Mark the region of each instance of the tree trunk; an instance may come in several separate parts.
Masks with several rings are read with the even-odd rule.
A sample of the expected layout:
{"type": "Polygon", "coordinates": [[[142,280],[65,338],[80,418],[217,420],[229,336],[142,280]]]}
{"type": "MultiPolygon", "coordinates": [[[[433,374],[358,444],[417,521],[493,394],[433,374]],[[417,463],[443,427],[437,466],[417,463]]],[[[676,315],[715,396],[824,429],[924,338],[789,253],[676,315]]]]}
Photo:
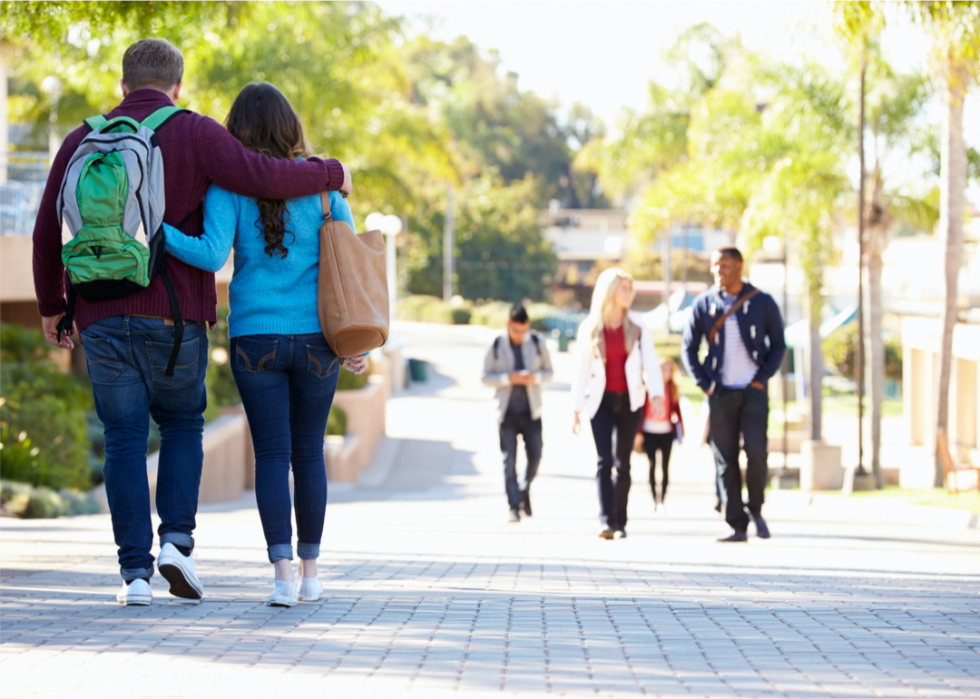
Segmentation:
{"type": "Polygon", "coordinates": [[[868,330],[866,342],[866,374],[869,385],[870,400],[872,472],[878,489],[884,488],[884,479],[880,461],[882,406],[884,395],[885,367],[885,349],[882,334],[882,289],[883,253],[888,243],[888,233],[891,223],[891,218],[883,203],[883,177],[880,167],[876,167],[868,212],[866,243],[868,302],[865,306],[868,330]]]}
{"type": "MultiPolygon", "coordinates": [[[[965,200],[965,149],[963,137],[963,106],[966,95],[967,75],[964,66],[952,64],[946,77],[945,104],[941,138],[940,220],[939,229],[945,240],[945,298],[939,372],[937,430],[948,431],[949,417],[949,388],[952,365],[952,344],[954,327],[957,321],[957,294],[963,234],[962,230],[965,200]]],[[[935,463],[936,472],[935,485],[940,488],[945,480],[937,448],[935,463]]]]}
{"type": "Polygon", "coordinates": [[[811,440],[818,441],[822,439],[822,382],[824,371],[824,363],[820,333],[821,316],[819,307],[811,302],[809,310],[809,378],[811,413],[811,440]]]}
{"type": "Polygon", "coordinates": [[[867,357],[867,372],[870,402],[871,463],[877,489],[884,488],[884,479],[880,461],[882,406],[884,396],[885,350],[882,334],[882,273],[883,263],[881,253],[869,251],[867,258],[868,292],[867,314],[868,318],[867,357]]]}

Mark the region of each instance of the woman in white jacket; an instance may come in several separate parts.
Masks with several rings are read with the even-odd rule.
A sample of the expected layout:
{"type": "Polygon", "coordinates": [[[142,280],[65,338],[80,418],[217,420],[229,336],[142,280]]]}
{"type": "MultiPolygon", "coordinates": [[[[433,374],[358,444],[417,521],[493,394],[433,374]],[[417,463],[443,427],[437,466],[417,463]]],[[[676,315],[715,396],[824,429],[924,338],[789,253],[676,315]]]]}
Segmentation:
{"type": "Polygon", "coordinates": [[[651,334],[643,325],[638,315],[629,311],[635,296],[632,276],[617,267],[603,271],[596,282],[589,317],[580,325],[577,341],[580,364],[572,390],[574,405],[573,434],[581,433],[581,413],[587,409],[598,456],[597,483],[602,528],[599,536],[605,539],[626,538],[627,507],[630,484],[630,459],[634,436],[638,429],[648,394],[656,411],[662,412],[664,390],[662,374],[651,334]],[[618,461],[616,479],[612,478],[613,465],[618,461]],[[613,431],[617,434],[614,454],[613,431]]]}

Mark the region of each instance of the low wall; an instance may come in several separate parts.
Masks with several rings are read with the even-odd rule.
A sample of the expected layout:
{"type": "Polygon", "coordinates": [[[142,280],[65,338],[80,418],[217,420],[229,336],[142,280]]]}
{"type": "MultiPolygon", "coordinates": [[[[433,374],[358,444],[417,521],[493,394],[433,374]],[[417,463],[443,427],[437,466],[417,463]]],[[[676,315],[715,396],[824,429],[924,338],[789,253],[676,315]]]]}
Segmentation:
{"type": "Polygon", "coordinates": [[[354,449],[349,466],[345,468],[344,480],[348,482],[357,482],[356,473],[368,465],[385,431],[386,424],[385,407],[388,397],[385,390],[385,376],[377,374],[370,377],[367,385],[357,390],[340,391],[335,394],[334,405],[344,410],[347,416],[347,430],[357,436],[357,443],[354,449]]]}
{"type": "MultiPolygon", "coordinates": [[[[254,473],[254,457],[251,453],[251,442],[248,436],[248,425],[244,414],[225,414],[205,425],[203,437],[204,457],[199,495],[199,505],[240,500],[246,488],[246,474],[254,473]]],[[[147,471],[151,508],[156,511],[155,503],[160,451],[147,455],[147,471]]],[[[104,483],[91,491],[93,497],[102,504],[104,511],[108,511],[104,483]]]]}

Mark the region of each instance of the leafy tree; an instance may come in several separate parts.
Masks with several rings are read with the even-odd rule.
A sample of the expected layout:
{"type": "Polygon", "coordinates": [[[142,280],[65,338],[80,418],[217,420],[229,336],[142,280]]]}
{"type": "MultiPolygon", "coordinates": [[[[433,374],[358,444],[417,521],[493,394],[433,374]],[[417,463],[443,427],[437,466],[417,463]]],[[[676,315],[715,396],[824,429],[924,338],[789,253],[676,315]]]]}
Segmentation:
{"type": "MultiPolygon", "coordinates": [[[[941,143],[941,160],[939,228],[946,242],[945,261],[945,297],[939,371],[937,431],[947,431],[949,419],[949,387],[952,363],[952,337],[957,318],[957,288],[963,244],[963,229],[967,164],[967,153],[963,136],[963,110],[969,84],[980,76],[980,4],[973,2],[932,1],[907,4],[911,12],[924,27],[932,40],[934,68],[941,90],[944,103],[941,143]]],[[[937,448],[935,484],[940,487],[945,479],[937,448]]]]}
{"type": "MultiPolygon", "coordinates": [[[[455,287],[462,297],[470,300],[491,299],[515,302],[528,298],[535,300],[543,299],[546,284],[556,267],[556,259],[549,243],[542,235],[537,220],[537,211],[531,203],[536,185],[531,178],[503,186],[492,173],[486,173],[471,182],[459,197],[460,203],[456,216],[455,287]]],[[[421,224],[410,233],[410,291],[415,294],[442,295],[443,213],[438,209],[421,218],[421,224]]]]}

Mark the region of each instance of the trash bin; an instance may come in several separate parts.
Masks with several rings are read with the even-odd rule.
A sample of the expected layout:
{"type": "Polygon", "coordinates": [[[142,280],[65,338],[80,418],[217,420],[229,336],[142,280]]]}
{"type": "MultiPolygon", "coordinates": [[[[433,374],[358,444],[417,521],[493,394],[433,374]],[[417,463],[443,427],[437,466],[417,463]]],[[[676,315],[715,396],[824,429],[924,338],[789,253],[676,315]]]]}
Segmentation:
{"type": "Polygon", "coordinates": [[[427,382],[427,364],[424,360],[412,359],[408,360],[411,379],[414,382],[427,382]]]}
{"type": "Polygon", "coordinates": [[[570,336],[564,333],[558,334],[558,352],[567,352],[569,347],[570,340],[570,336]]]}

